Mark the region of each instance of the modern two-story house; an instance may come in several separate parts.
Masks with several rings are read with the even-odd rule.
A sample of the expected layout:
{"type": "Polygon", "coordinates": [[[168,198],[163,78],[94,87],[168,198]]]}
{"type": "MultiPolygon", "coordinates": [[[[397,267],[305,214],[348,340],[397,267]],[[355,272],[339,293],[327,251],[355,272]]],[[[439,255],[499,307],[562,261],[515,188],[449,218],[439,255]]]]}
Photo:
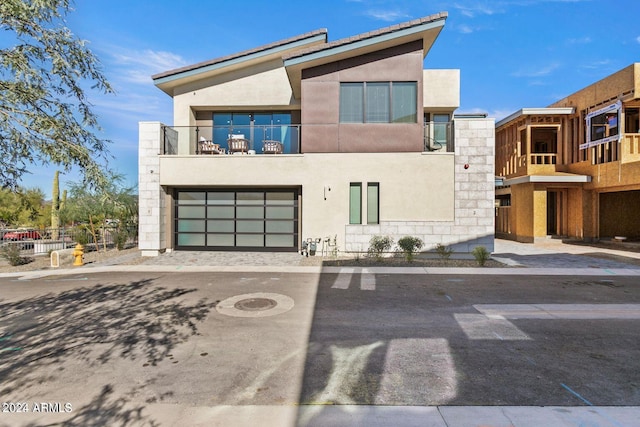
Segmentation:
{"type": "Polygon", "coordinates": [[[496,174],[504,180],[502,188],[496,190],[497,213],[496,220],[496,236],[527,242],[550,236],[564,236],[588,241],[609,238],[640,239],[640,223],[636,215],[640,208],[640,63],[635,63],[545,108],[524,108],[496,123],[496,174]]]}
{"type": "Polygon", "coordinates": [[[189,250],[300,251],[306,243],[314,242],[318,251],[365,252],[373,235],[415,236],[424,240],[428,251],[440,243],[466,254],[479,244],[493,251],[494,215],[494,121],[483,116],[454,116],[459,105],[460,71],[424,69],[425,58],[446,23],[446,12],[329,43],[326,30],[318,30],[257,48],[155,75],[154,84],[174,99],[174,123],[140,122],[139,131],[140,250],[149,257],[167,250],[189,250]]]}

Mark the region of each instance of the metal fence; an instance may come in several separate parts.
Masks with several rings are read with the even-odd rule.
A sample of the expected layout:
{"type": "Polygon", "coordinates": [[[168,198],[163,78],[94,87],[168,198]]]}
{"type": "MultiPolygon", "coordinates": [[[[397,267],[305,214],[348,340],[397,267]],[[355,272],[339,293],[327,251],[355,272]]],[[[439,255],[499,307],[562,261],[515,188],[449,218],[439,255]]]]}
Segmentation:
{"type": "Polygon", "coordinates": [[[138,230],[136,226],[119,228],[113,227],[103,227],[95,228],[95,238],[89,227],[79,226],[81,227],[67,227],[55,229],[50,228],[42,229],[0,229],[0,247],[16,246],[26,255],[48,254],[52,251],[73,248],[79,243],[88,246],[88,249],[100,250],[104,248],[110,249],[119,246],[126,248],[138,246],[138,230]]]}

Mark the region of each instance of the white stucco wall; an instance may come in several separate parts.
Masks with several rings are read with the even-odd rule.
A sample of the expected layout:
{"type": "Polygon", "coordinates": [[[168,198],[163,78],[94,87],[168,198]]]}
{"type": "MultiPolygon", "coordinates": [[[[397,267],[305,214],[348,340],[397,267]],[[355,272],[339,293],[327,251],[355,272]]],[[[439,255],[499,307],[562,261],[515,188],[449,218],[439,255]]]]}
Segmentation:
{"type": "Polygon", "coordinates": [[[349,222],[349,188],[351,182],[362,183],[363,201],[362,215],[366,222],[366,193],[367,183],[379,183],[381,221],[415,221],[426,218],[433,221],[452,221],[454,217],[454,157],[452,153],[351,153],[280,155],[164,156],[159,159],[162,172],[160,184],[166,187],[226,187],[230,186],[253,187],[275,187],[279,186],[302,187],[302,238],[320,238],[338,236],[338,244],[344,251],[346,247],[346,226],[349,222]]]}
{"type": "Polygon", "coordinates": [[[252,68],[233,71],[211,78],[182,86],[176,89],[174,97],[174,126],[195,126],[195,119],[192,113],[192,108],[205,107],[209,110],[223,110],[227,107],[233,107],[237,110],[247,106],[256,109],[269,107],[297,105],[293,100],[292,90],[281,59],[259,64],[252,68]]]}
{"type": "Polygon", "coordinates": [[[460,103],[460,70],[456,69],[446,69],[434,70],[431,69],[427,70],[423,70],[423,104],[425,109],[430,110],[453,110],[459,107],[460,103]]]}

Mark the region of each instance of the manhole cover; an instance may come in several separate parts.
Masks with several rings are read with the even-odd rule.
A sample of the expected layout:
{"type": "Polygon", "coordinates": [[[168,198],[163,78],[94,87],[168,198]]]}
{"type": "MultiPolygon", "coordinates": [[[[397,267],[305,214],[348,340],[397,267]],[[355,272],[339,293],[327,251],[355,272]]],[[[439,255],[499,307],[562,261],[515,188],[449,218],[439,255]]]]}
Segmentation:
{"type": "Polygon", "coordinates": [[[270,309],[276,306],[277,304],[276,300],[265,298],[249,298],[237,302],[233,305],[237,309],[247,311],[261,311],[270,309]]]}
{"type": "Polygon", "coordinates": [[[216,306],[216,310],[222,314],[235,317],[252,317],[256,318],[272,316],[284,313],[290,310],[294,307],[294,303],[293,299],[285,295],[274,293],[268,293],[258,292],[256,293],[238,295],[228,298],[220,302],[216,306]]]}

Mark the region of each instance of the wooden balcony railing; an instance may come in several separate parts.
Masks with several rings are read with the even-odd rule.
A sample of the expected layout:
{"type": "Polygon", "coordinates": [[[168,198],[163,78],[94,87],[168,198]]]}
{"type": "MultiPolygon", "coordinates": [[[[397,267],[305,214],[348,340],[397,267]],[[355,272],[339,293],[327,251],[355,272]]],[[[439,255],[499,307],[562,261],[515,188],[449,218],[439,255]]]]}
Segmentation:
{"type": "Polygon", "coordinates": [[[621,163],[628,163],[640,161],[640,133],[630,134],[628,133],[623,136],[621,143],[621,163]]]}
{"type": "Polygon", "coordinates": [[[557,155],[554,153],[534,153],[530,155],[530,165],[556,165],[557,155]]]}

